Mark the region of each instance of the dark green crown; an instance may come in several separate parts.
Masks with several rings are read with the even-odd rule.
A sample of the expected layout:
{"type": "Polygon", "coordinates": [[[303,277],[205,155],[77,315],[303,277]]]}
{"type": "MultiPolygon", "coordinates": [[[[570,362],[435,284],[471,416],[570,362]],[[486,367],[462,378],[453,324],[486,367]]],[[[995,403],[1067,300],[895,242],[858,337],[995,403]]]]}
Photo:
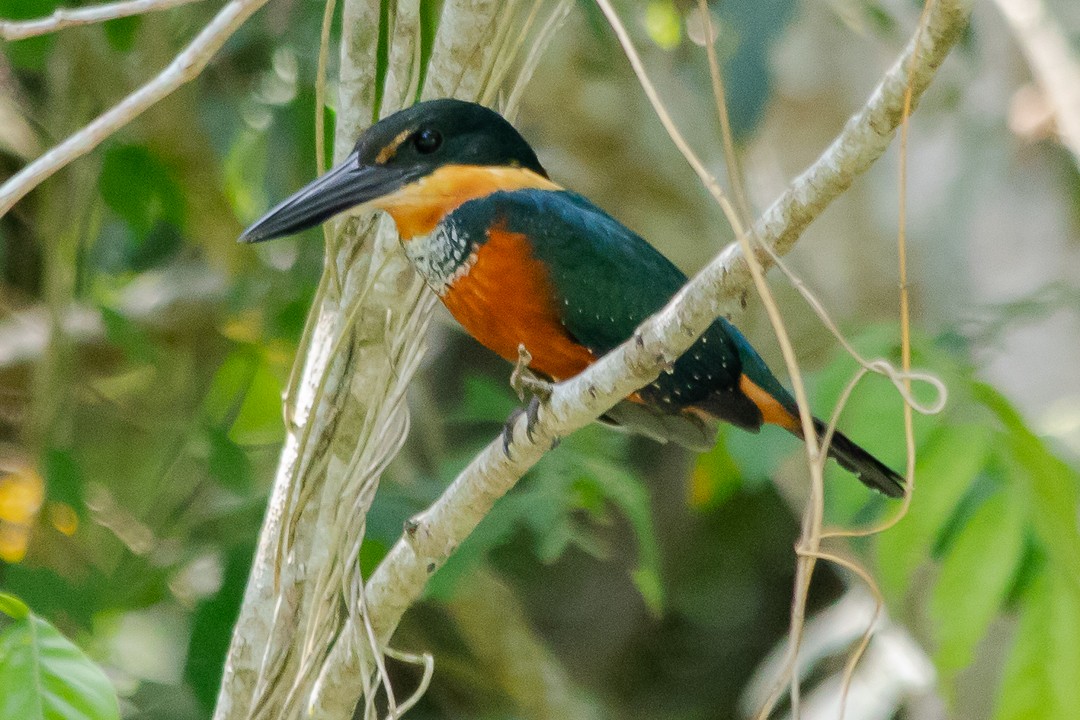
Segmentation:
{"type": "Polygon", "coordinates": [[[429,172],[440,166],[451,164],[522,167],[547,176],[532,149],[512,125],[496,112],[479,104],[452,99],[439,99],[420,103],[386,117],[361,134],[355,149],[361,164],[382,164],[388,167],[409,167],[413,176],[424,174],[418,171],[424,168],[429,172]],[[380,154],[397,143],[393,154],[379,163],[380,154]],[[404,140],[398,140],[403,133],[408,133],[404,140]]]}

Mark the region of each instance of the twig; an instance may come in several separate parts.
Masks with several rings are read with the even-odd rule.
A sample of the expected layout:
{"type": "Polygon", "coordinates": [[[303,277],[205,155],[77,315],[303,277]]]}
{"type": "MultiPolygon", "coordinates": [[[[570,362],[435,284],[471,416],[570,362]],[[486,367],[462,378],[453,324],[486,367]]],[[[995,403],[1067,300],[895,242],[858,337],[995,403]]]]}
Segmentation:
{"type": "Polygon", "coordinates": [[[111,20],[170,9],[175,7],[200,1],[201,0],[124,0],[124,1],[74,9],[60,8],[47,17],[16,21],[8,20],[0,20],[0,40],[14,41],[47,34],[73,27],[95,24],[111,20]]]}
{"type": "Polygon", "coordinates": [[[14,204],[47,178],[74,160],[88,153],[123,126],[183,85],[198,76],[210,59],[243,23],[268,0],[231,0],[192,41],[160,74],[7,180],[0,188],[0,216],[6,214],[14,204]]]}
{"type": "MultiPolygon", "coordinates": [[[[578,376],[556,386],[550,402],[542,407],[531,441],[525,435],[523,420],[516,424],[511,457],[507,457],[498,438],[482,451],[430,508],[416,518],[367,583],[366,596],[373,627],[383,643],[389,638],[405,610],[418,599],[427,581],[517,479],[540,459],[555,439],[588,424],[622,398],[656,378],[663,366],[681,355],[716,317],[735,307],[751,280],[749,268],[736,243],[726,249],[680,291],[666,308],[642,324],[631,339],[578,376]]],[[[770,207],[754,227],[754,235],[781,255],[791,249],[802,230],[886,150],[902,117],[905,91],[910,84],[915,98],[923,92],[966,24],[971,0],[940,0],[933,9],[924,32],[906,48],[871,96],[864,108],[852,118],[828,150],[770,207]]],[[[343,663],[339,678],[350,667],[354,672],[360,661],[342,644],[335,648],[333,661],[343,663]]],[[[766,268],[771,263],[768,254],[759,250],[759,260],[766,268]]]]}

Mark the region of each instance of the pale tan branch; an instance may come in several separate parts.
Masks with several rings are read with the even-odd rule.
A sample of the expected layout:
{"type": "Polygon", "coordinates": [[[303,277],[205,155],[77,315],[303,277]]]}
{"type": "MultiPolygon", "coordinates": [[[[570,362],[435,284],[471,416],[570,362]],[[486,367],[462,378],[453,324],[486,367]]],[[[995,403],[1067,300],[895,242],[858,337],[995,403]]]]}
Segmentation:
{"type": "Polygon", "coordinates": [[[1042,0],[997,0],[997,4],[1009,23],[1039,85],[1042,89],[1052,109],[1059,138],[1073,155],[1076,162],[1080,166],[1080,57],[1050,13],[1042,0]]]}
{"type": "Polygon", "coordinates": [[[88,153],[126,124],[183,85],[199,75],[210,59],[244,22],[268,0],[231,0],[192,41],[160,74],[7,180],[0,188],[0,216],[6,214],[12,206],[39,184],[74,160],[88,153]]]}
{"type": "Polygon", "coordinates": [[[125,0],[118,2],[72,9],[60,7],[49,16],[27,20],[0,20],[0,39],[7,41],[14,41],[47,34],[73,27],[95,24],[111,20],[160,11],[195,2],[201,0],[125,0]]]}
{"type": "MultiPolygon", "coordinates": [[[[495,440],[473,460],[436,503],[409,523],[409,528],[367,583],[366,599],[373,625],[383,643],[389,638],[406,609],[418,599],[430,575],[441,566],[504,493],[543,456],[555,440],[591,422],[618,401],[656,378],[662,369],[684,352],[715,318],[735,308],[751,283],[750,269],[735,242],[705,267],[661,312],[645,321],[631,339],[579,375],[556,386],[550,402],[543,406],[531,440],[525,435],[522,419],[516,427],[511,457],[503,452],[501,440],[495,440]]],[[[863,108],[848,123],[834,142],[759,219],[752,233],[779,255],[790,250],[805,227],[885,152],[902,118],[907,86],[918,99],[966,25],[971,0],[937,0],[926,25],[888,71],[863,108]]],[[[762,249],[758,261],[770,267],[771,257],[762,249]]]]}

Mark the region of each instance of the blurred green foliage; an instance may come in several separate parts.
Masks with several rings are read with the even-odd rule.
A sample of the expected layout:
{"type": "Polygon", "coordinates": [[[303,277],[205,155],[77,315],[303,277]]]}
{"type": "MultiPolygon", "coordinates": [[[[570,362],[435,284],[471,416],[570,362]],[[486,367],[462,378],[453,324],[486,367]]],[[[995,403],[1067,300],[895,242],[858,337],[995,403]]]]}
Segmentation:
{"type": "MultiPolygon", "coordinates": [[[[100,149],[38,189],[0,224],[3,318],[0,325],[0,586],[20,600],[0,595],[0,697],[6,717],[37,717],[14,703],[71,704],[88,717],[205,718],[214,704],[231,627],[239,608],[283,431],[280,400],[323,260],[318,232],[257,248],[234,245],[242,226],[314,174],[314,89],[321,2],[272,2],[228,43],[197,83],[157,106],[100,149]],[[41,649],[36,666],[25,662],[31,646],[41,649]]],[[[806,487],[798,442],[769,428],[756,436],[725,428],[715,450],[696,457],[593,426],[564,440],[495,510],[438,574],[400,632],[403,644],[437,653],[437,678],[415,717],[521,717],[522,698],[482,667],[498,661],[463,630],[469,590],[493,569],[523,605],[501,619],[534,631],[601,715],[632,718],[730,717],[755,668],[787,631],[798,504],[775,490],[806,487]]],[[[1080,482],[1068,452],[1041,437],[984,375],[979,353],[1008,329],[1077,305],[1073,286],[1048,281],[1044,290],[986,309],[982,327],[966,328],[959,316],[916,337],[914,363],[943,377],[952,397],[943,415],[916,419],[917,489],[905,519],[883,534],[845,545],[877,578],[892,613],[935,659],[941,694],[958,709],[970,669],[986,646],[1008,647],[993,713],[998,720],[1068,717],[1080,703],[1080,537],[1075,526],[1080,482]]],[[[677,215],[680,232],[653,237],[670,255],[708,255],[715,232],[696,187],[668,177],[672,152],[657,129],[636,121],[639,94],[596,8],[584,2],[558,40],[575,71],[523,115],[530,139],[559,138],[568,126],[580,133],[546,154],[570,176],[619,177],[611,203],[616,215],[658,223],[677,215]]],[[[4,45],[0,92],[44,148],[70,133],[162,66],[217,9],[210,3],[4,45]]],[[[442,347],[414,388],[412,438],[380,489],[360,558],[368,574],[400,535],[402,521],[427,505],[498,430],[515,403],[506,384],[508,369],[444,327],[442,347]]],[[[745,146],[783,117],[800,124],[838,104],[843,77],[793,98],[779,91],[778,58],[825,23],[891,57],[904,23],[878,3],[832,3],[814,30],[805,7],[789,0],[712,2],[737,139],[745,146]]],[[[670,72],[672,97],[703,101],[677,110],[696,139],[715,140],[707,72],[690,20],[696,1],[619,4],[651,66],[670,72]]],[[[904,466],[900,399],[887,380],[871,376],[847,405],[840,424],[895,468],[904,466]]],[[[830,524],[865,527],[896,509],[829,464],[826,513],[830,524]]],[[[818,326],[798,321],[818,413],[832,407],[855,367],[846,355],[826,358],[818,326]]],[[[898,359],[894,325],[877,325],[887,311],[859,298],[845,318],[863,355],[898,359]]],[[[811,612],[837,597],[851,579],[822,566],[811,597],[811,612]]],[[[56,0],[0,0],[0,18],[39,17],[56,9],[56,0]]],[[[430,53],[442,2],[421,0],[421,61],[430,53]]],[[[34,149],[3,136],[0,172],[13,172],[34,149]]],[[[759,325],[752,334],[768,355],[769,335],[759,325]]],[[[409,668],[391,664],[394,675],[415,680],[409,668]]],[[[890,193],[851,202],[891,203],[890,193]]]]}
{"type": "Polygon", "coordinates": [[[114,689],[105,674],[87,656],[46,621],[30,612],[26,606],[13,596],[0,593],[0,611],[8,617],[0,623],[0,716],[25,720],[119,720],[120,714],[114,689]]]}

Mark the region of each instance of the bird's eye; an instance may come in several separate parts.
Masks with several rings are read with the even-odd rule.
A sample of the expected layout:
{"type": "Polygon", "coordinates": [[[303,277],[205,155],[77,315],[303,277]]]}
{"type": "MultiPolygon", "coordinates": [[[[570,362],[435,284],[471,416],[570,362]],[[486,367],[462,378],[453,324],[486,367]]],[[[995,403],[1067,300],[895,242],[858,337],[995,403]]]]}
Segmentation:
{"type": "Polygon", "coordinates": [[[423,129],[415,134],[413,142],[418,152],[422,154],[429,154],[436,151],[441,145],[443,139],[441,133],[433,129],[423,129]]]}

